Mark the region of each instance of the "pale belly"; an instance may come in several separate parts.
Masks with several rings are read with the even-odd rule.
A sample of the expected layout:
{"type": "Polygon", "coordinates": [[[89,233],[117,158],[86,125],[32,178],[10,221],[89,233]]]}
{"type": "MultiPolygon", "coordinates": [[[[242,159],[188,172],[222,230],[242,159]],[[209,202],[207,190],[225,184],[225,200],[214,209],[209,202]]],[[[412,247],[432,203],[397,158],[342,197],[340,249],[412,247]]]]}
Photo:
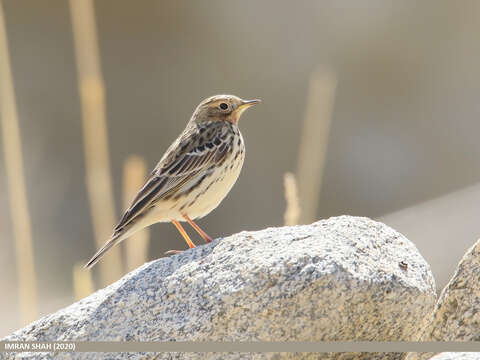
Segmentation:
{"type": "MultiPolygon", "coordinates": [[[[230,170],[231,162],[227,159],[222,167],[215,169],[211,176],[206,177],[201,186],[192,190],[187,196],[176,200],[163,201],[153,208],[144,220],[142,225],[145,226],[158,222],[165,222],[173,220],[185,221],[183,215],[186,215],[192,219],[201,218],[209,213],[218,206],[230,191],[237,180],[241,171],[244,159],[244,154],[241,154],[230,170]]],[[[236,155],[234,150],[231,156],[236,155]]],[[[188,188],[188,184],[186,184],[185,188],[188,188]]],[[[195,178],[192,183],[197,181],[195,178]]]]}
{"type": "Polygon", "coordinates": [[[193,192],[191,197],[189,196],[190,201],[184,209],[184,213],[193,219],[205,216],[218,206],[222,200],[226,197],[239,177],[243,163],[243,158],[235,163],[234,167],[230,170],[225,171],[225,167],[215,170],[215,171],[205,184],[209,188],[204,192],[200,189],[193,192]],[[197,201],[193,201],[196,197],[197,201]]]}

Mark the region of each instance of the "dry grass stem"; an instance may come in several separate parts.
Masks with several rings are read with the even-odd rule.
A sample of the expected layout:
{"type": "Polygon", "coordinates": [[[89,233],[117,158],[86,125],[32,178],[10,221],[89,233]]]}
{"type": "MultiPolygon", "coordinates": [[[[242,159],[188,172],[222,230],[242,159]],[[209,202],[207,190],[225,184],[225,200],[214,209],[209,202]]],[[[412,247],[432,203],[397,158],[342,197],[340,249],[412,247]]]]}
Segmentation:
{"type": "Polygon", "coordinates": [[[92,279],[91,272],[85,271],[83,263],[76,263],[73,268],[73,278],[74,290],[75,300],[79,300],[89,295],[94,292],[94,288],[92,279]]]}
{"type": "MultiPolygon", "coordinates": [[[[123,191],[124,207],[127,208],[134,197],[145,181],[146,173],[146,164],[143,158],[133,155],[125,161],[123,175],[123,191]]],[[[144,229],[131,236],[130,240],[124,242],[127,264],[127,270],[130,271],[145,263],[148,259],[148,250],[150,233],[148,229],[144,229]]]]}
{"type": "MultiPolygon", "coordinates": [[[[92,0],[70,0],[70,5],[77,65],[78,73],[79,89],[81,100],[83,120],[83,133],[86,167],[87,185],[97,247],[101,247],[111,234],[115,221],[115,215],[108,147],[108,140],[105,110],[105,93],[99,60],[99,53],[94,12],[94,6],[92,0]]],[[[123,274],[120,247],[114,247],[104,259],[99,263],[102,282],[106,285],[120,278],[123,274]]]]}
{"type": "Polygon", "coordinates": [[[327,151],[328,140],[336,86],[337,80],[334,72],[325,68],[321,68],[312,74],[310,84],[306,113],[302,129],[298,157],[298,167],[296,172],[298,184],[299,195],[302,211],[300,218],[300,223],[310,223],[316,219],[316,215],[320,194],[327,151]]]}
{"type": "Polygon", "coordinates": [[[299,202],[298,198],[297,185],[295,177],[293,173],[288,172],[284,174],[284,188],[286,204],[286,209],[284,215],[284,224],[288,226],[297,225],[300,215],[300,209],[299,202]]]}
{"type": "Polygon", "coordinates": [[[37,298],[31,226],[30,216],[28,207],[23,167],[23,159],[20,134],[14,89],[9,57],[8,44],[3,7],[0,2],[0,79],[1,85],[0,102],[0,112],[3,140],[3,148],[5,160],[8,189],[16,251],[16,264],[18,280],[20,314],[24,324],[31,322],[37,318],[37,298]]]}

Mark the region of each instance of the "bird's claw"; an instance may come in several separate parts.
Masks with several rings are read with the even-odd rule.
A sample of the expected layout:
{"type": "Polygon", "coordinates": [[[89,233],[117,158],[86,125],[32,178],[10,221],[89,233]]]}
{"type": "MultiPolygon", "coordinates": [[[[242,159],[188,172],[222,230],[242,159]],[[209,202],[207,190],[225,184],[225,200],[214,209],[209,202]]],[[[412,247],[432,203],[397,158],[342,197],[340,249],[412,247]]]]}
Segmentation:
{"type": "Polygon", "coordinates": [[[167,251],[163,254],[168,255],[173,255],[178,254],[184,251],[180,250],[170,250],[168,251],[167,251]]]}

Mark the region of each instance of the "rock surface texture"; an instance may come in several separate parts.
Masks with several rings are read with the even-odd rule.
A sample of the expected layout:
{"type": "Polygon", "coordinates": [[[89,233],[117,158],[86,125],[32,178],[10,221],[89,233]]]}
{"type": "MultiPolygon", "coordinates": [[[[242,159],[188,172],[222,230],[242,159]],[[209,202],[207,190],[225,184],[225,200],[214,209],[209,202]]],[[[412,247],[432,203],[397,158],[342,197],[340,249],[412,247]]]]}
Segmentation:
{"type": "MultiPolygon", "coordinates": [[[[480,341],[480,283],[479,279],[480,259],[480,239],[466,253],[460,262],[454,275],[442,292],[434,311],[425,329],[423,330],[421,339],[425,341],[480,341]]],[[[412,353],[406,358],[409,360],[430,359],[433,354],[422,354],[412,353]]],[[[480,359],[479,355],[476,359],[480,359]]]]}
{"type": "MultiPolygon", "coordinates": [[[[68,307],[45,317],[17,331],[3,340],[150,341],[176,340],[181,341],[314,341],[349,340],[417,340],[425,319],[432,312],[435,302],[435,285],[429,266],[409,240],[384,224],[365,218],[342,216],[320,221],[310,225],[267,229],[254,232],[242,232],[173,256],[148,263],[127,275],[115,283],[68,307]]],[[[402,354],[355,354],[323,354],[320,358],[331,359],[399,359],[402,354]]],[[[253,358],[319,358],[318,354],[256,354],[253,358]]],[[[209,354],[206,358],[230,359],[249,358],[247,354],[209,354]]],[[[157,354],[159,358],[203,358],[193,354],[157,354]]],[[[145,358],[145,355],[126,354],[125,358],[145,358]]],[[[79,353],[74,356],[85,358],[93,355],[79,353]]]]}
{"type": "Polygon", "coordinates": [[[444,352],[438,354],[431,358],[429,359],[434,360],[479,360],[480,358],[480,353],[476,352],[444,352]]]}

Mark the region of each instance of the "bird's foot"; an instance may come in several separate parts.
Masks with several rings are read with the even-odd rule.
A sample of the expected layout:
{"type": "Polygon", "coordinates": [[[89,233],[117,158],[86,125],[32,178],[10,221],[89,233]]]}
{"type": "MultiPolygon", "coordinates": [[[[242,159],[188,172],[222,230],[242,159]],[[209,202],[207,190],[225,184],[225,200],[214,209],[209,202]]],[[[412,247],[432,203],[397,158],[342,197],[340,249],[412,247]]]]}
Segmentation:
{"type": "Polygon", "coordinates": [[[173,255],[178,254],[184,251],[185,250],[171,250],[167,251],[163,254],[168,255],[173,255]]]}

